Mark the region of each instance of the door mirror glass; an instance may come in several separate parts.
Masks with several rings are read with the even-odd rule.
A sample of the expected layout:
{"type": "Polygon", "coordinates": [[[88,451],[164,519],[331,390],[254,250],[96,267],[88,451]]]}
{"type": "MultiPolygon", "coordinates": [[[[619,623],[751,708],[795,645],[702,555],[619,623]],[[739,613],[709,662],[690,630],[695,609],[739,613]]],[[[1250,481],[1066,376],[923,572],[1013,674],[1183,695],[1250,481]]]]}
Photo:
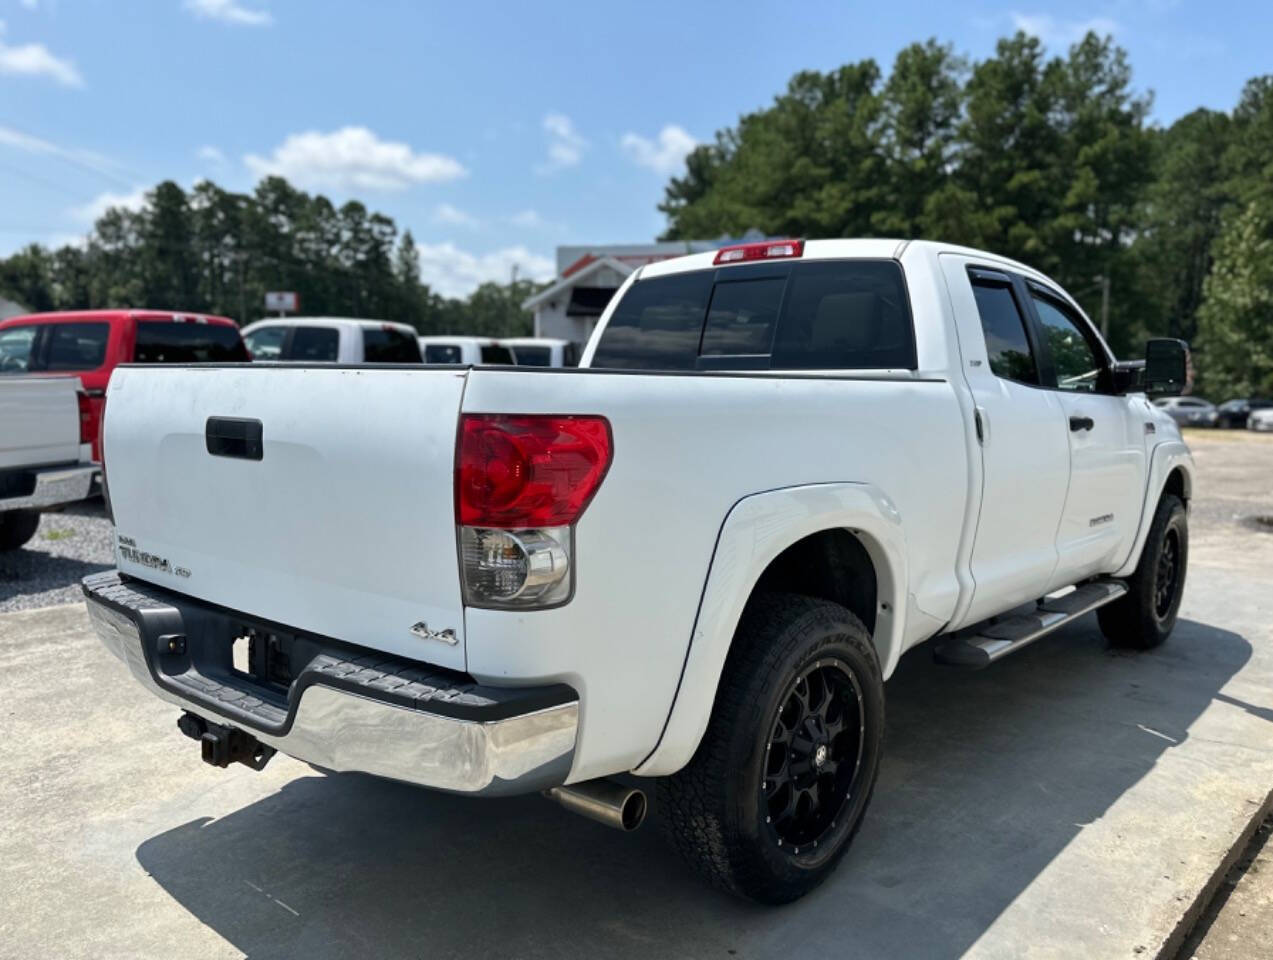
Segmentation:
{"type": "Polygon", "coordinates": [[[1178,396],[1185,391],[1191,380],[1188,345],[1182,340],[1164,338],[1147,341],[1143,383],[1146,394],[1150,396],[1178,396]]]}

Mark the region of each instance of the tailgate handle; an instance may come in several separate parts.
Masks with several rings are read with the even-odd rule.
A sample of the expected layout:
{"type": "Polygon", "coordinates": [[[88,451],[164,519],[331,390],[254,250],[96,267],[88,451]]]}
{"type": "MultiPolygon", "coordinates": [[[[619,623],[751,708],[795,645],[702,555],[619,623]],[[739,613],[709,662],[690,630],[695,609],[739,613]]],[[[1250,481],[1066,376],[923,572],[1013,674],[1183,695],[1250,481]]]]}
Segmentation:
{"type": "Polygon", "coordinates": [[[256,419],[225,417],[209,417],[206,423],[205,437],[207,450],[210,455],[259,461],[263,460],[263,426],[261,421],[256,419]]]}

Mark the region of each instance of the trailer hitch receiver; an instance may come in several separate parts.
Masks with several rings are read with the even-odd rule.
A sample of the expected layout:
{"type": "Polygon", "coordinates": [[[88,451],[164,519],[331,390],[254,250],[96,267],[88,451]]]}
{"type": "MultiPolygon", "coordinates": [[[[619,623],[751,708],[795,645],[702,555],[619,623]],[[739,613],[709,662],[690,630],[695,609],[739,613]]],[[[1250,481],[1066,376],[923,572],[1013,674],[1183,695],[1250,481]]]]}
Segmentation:
{"type": "Polygon", "coordinates": [[[225,768],[232,762],[238,762],[258,771],[263,769],[276,752],[275,748],[263,744],[250,734],[238,728],[209,722],[196,714],[185,712],[178,720],[178,727],[183,734],[200,743],[202,759],[213,766],[225,768]]]}

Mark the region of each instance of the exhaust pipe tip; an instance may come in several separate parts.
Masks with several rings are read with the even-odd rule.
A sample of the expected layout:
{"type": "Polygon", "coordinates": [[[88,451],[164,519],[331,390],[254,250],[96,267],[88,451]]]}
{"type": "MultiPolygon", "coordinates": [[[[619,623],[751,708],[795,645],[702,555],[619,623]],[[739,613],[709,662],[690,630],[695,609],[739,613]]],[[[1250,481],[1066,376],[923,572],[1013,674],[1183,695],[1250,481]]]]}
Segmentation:
{"type": "Polygon", "coordinates": [[[632,832],[641,826],[648,812],[648,803],[644,790],[607,779],[599,779],[571,785],[555,787],[546,791],[545,795],[567,809],[603,824],[625,832],[632,832]]]}

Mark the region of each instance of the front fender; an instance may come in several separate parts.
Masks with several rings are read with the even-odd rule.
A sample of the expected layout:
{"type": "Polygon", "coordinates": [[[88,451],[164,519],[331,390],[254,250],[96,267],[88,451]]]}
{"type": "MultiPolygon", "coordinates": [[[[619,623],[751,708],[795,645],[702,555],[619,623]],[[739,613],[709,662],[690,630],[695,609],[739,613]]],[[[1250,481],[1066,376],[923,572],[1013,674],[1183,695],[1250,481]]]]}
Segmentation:
{"type": "Polygon", "coordinates": [[[905,542],[899,513],[886,495],[872,484],[828,483],[785,488],[754,494],[737,502],[726,517],[719,534],[677,691],[662,736],[652,752],[633,772],[646,776],[668,775],[682,768],[692,757],[706,729],[724,664],[743,609],[762,573],[776,557],[797,541],[825,530],[842,528],[856,536],[865,548],[876,570],[878,606],[874,638],[884,676],[889,677],[901,653],[907,583],[905,542]]]}
{"type": "Polygon", "coordinates": [[[1184,491],[1187,499],[1192,495],[1194,465],[1191,453],[1182,438],[1162,441],[1154,447],[1151,455],[1142,512],[1136,538],[1127,560],[1112,576],[1117,577],[1130,576],[1136,569],[1168,477],[1179,467],[1184,473],[1184,491]]]}

